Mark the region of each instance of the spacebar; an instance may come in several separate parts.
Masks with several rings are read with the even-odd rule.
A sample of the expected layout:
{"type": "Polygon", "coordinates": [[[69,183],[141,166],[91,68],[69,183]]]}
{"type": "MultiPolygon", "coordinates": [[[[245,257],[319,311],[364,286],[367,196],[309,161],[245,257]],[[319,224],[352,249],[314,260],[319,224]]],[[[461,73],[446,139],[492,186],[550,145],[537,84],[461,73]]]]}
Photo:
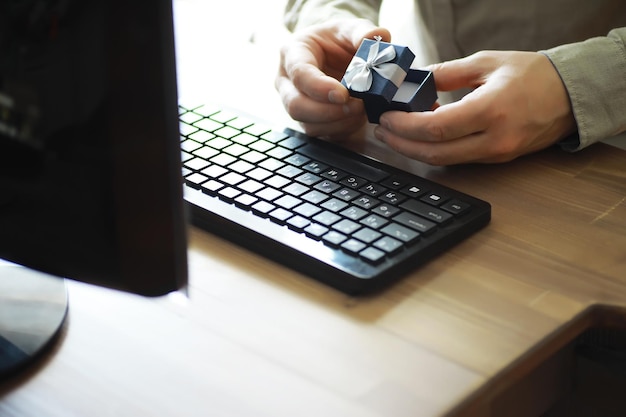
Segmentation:
{"type": "Polygon", "coordinates": [[[314,144],[310,143],[298,149],[297,152],[316,160],[332,166],[349,172],[354,175],[361,177],[373,182],[377,182],[389,176],[389,173],[383,170],[370,166],[359,161],[342,155],[337,154],[314,144]]]}

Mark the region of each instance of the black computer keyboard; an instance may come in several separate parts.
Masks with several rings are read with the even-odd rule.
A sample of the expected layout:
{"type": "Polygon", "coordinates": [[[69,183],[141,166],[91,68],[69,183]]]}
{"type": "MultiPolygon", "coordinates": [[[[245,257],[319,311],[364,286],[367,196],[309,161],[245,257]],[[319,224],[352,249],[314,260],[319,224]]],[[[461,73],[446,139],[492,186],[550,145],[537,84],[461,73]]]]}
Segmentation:
{"type": "Polygon", "coordinates": [[[180,117],[185,201],[189,204],[192,223],[349,294],[361,294],[379,290],[482,228],[491,220],[491,206],[484,201],[347,150],[337,145],[307,136],[289,129],[277,129],[242,114],[208,106],[189,108],[180,106],[180,117]]]}

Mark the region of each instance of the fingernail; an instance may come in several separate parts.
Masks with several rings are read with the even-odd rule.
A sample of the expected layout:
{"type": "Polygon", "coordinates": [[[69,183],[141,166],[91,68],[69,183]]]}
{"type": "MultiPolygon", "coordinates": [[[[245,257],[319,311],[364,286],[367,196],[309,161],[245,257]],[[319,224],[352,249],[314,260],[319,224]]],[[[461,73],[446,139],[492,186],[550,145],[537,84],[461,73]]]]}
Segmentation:
{"type": "Polygon", "coordinates": [[[383,130],[378,126],[374,128],[374,137],[378,140],[382,142],[385,142],[385,138],[383,130]]]}
{"type": "Polygon", "coordinates": [[[342,104],[344,101],[340,93],[334,90],[331,90],[328,95],[328,100],[329,98],[330,103],[337,104],[342,104]]]}
{"type": "Polygon", "coordinates": [[[380,127],[381,126],[385,128],[388,129],[390,128],[390,125],[386,118],[387,117],[381,116],[379,120],[380,127]]]}

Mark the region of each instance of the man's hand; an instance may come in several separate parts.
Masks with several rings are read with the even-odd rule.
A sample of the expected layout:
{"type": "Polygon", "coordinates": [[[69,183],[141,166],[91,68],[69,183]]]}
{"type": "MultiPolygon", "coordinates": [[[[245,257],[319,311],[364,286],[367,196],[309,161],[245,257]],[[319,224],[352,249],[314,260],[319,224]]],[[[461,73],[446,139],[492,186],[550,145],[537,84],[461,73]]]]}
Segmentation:
{"type": "Polygon", "coordinates": [[[275,82],[275,86],[281,97],[285,108],[292,118],[300,122],[306,134],[334,139],[344,139],[361,128],[366,122],[362,100],[351,98],[347,89],[340,81],[348,65],[363,39],[379,35],[387,42],[390,38],[389,32],[365,20],[350,19],[343,21],[335,21],[311,27],[296,34],[281,50],[280,67],[275,82]]]}
{"type": "Polygon", "coordinates": [[[384,113],[381,117],[380,125],[375,130],[376,137],[397,151],[411,158],[435,165],[447,165],[471,162],[495,163],[508,161],[522,155],[544,149],[576,131],[576,126],[567,92],[557,72],[547,57],[540,53],[483,51],[465,58],[437,64],[427,68],[433,71],[438,91],[450,91],[466,88],[473,90],[458,102],[440,106],[429,112],[406,113],[397,111],[384,113]]]}

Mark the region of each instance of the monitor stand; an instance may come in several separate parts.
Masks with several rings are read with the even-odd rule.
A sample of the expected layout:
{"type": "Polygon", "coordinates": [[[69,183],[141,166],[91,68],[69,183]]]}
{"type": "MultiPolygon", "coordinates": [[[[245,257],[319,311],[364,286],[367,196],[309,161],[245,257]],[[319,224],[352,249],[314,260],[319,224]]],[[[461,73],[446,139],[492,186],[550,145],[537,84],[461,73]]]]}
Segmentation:
{"type": "Polygon", "coordinates": [[[19,371],[34,361],[53,344],[60,332],[67,317],[68,299],[65,280],[0,260],[0,381],[19,371]]]}

